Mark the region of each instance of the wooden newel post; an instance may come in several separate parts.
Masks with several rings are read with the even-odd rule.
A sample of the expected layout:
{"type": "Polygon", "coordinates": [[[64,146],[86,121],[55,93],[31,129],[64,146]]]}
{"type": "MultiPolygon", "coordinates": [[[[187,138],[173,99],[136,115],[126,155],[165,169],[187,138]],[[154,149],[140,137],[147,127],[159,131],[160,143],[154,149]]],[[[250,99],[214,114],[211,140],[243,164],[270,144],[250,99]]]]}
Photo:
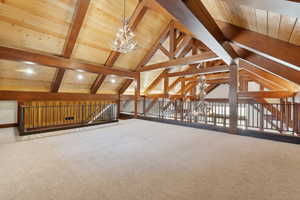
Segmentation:
{"type": "Polygon", "coordinates": [[[137,76],[135,82],[135,92],[134,107],[134,117],[137,118],[138,116],[138,110],[140,94],[140,73],[137,73],[137,76]]]}
{"type": "Polygon", "coordinates": [[[238,86],[238,66],[234,64],[233,64],[229,66],[230,71],[230,75],[229,94],[229,105],[230,111],[229,124],[229,133],[233,134],[237,134],[238,132],[237,128],[238,116],[238,96],[237,92],[238,86]]]}

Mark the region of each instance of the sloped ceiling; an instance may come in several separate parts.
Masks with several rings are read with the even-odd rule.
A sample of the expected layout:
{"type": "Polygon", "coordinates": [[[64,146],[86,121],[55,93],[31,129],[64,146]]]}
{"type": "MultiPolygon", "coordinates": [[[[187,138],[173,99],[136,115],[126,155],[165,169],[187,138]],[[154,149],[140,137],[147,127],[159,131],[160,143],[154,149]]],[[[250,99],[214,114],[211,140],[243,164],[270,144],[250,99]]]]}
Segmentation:
{"type": "MultiPolygon", "coordinates": [[[[0,45],[25,49],[30,49],[61,56],[71,23],[77,0],[2,0],[0,4],[0,45]]],[[[71,57],[93,63],[104,64],[107,60],[111,52],[111,45],[117,30],[121,25],[123,6],[123,0],[91,0],[90,5],[71,57]]],[[[212,16],[216,19],[276,38],[300,46],[300,21],[296,18],[262,10],[242,6],[232,3],[227,3],[221,0],[202,0],[212,16]]],[[[52,81],[55,73],[55,69],[37,65],[0,60],[0,90],[50,91],[52,81]],[[27,73],[29,69],[34,73],[27,73]]],[[[149,9],[138,25],[135,31],[136,38],[140,47],[132,53],[120,55],[113,66],[127,70],[134,70],[155,42],[160,34],[172,19],[165,13],[149,9]]],[[[97,74],[67,70],[62,82],[59,92],[74,92],[89,93],[92,85],[96,78],[97,74]]],[[[125,78],[108,76],[98,91],[98,94],[116,94],[124,82],[125,78]],[[112,79],[117,80],[112,83],[112,79]]],[[[142,93],[153,80],[159,75],[162,70],[141,73],[141,87],[142,93]]],[[[127,5],[126,16],[131,16],[140,0],[126,0],[127,5]]],[[[159,50],[148,63],[153,64],[167,60],[166,56],[159,50]]],[[[162,83],[152,92],[157,93],[162,92],[162,83]]],[[[134,93],[133,83],[125,93],[129,94],[134,93]]],[[[186,66],[174,68],[173,72],[184,70],[186,66]]],[[[163,45],[168,47],[168,39],[163,45]]],[[[178,88],[170,92],[175,94],[178,88]]],[[[176,80],[172,78],[170,83],[176,80]]]]}
{"type": "Polygon", "coordinates": [[[214,19],[229,23],[246,29],[266,35],[270,37],[288,42],[295,45],[300,45],[300,21],[295,17],[283,15],[269,11],[257,9],[234,3],[231,2],[229,3],[222,0],[202,0],[202,1],[214,19]]]}
{"type": "MultiPolygon", "coordinates": [[[[76,4],[76,0],[6,0],[0,2],[0,30],[5,30],[0,32],[0,45],[18,48],[35,50],[61,56],[64,45],[71,23],[76,4]]],[[[104,64],[111,52],[111,43],[115,36],[117,30],[121,25],[123,6],[123,0],[91,0],[89,8],[79,35],[71,58],[78,59],[94,63],[104,64]]],[[[55,70],[36,65],[29,65],[25,63],[14,63],[0,60],[1,82],[0,90],[49,91],[55,70]],[[29,75],[23,70],[23,76],[16,71],[21,69],[19,67],[34,70],[34,73],[29,75]],[[40,80],[42,76],[47,77],[40,80]]],[[[153,10],[148,10],[143,18],[135,30],[136,38],[139,44],[138,50],[128,54],[120,56],[114,64],[116,67],[128,70],[134,70],[137,66],[138,62],[144,57],[155,41],[160,33],[168,24],[171,19],[163,14],[153,10]]],[[[91,86],[97,76],[97,74],[67,70],[60,88],[59,92],[79,92],[88,93],[91,86]],[[77,76],[82,76],[83,78],[79,80],[77,76]]],[[[117,93],[125,78],[115,77],[116,81],[113,85],[108,77],[98,91],[98,93],[117,93]]],[[[139,0],[126,0],[126,17],[131,16],[138,4],[139,0]]],[[[148,83],[157,73],[156,72],[146,72],[144,76],[148,83]]],[[[162,60],[162,53],[154,58],[155,62],[162,60]]]]}

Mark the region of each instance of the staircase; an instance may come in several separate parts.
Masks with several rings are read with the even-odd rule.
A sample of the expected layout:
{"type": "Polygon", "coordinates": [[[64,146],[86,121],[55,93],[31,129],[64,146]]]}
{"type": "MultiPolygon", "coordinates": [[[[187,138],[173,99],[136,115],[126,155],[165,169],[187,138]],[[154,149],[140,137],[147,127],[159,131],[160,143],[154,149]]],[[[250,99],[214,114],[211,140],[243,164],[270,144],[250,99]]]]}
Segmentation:
{"type": "Polygon", "coordinates": [[[88,124],[90,124],[94,123],[98,121],[102,121],[105,117],[105,114],[113,114],[114,111],[115,113],[115,106],[117,105],[113,104],[109,104],[107,105],[103,108],[104,107],[101,107],[94,112],[89,119],[88,124]]]}

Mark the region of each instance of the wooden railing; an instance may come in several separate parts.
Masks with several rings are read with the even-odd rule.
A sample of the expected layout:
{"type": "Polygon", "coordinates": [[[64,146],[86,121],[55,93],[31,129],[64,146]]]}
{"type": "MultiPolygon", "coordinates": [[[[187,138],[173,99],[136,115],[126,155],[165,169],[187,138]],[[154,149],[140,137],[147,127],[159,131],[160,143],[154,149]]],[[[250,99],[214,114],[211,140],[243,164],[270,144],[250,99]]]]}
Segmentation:
{"type": "MultiPolygon", "coordinates": [[[[300,104],[294,103],[277,104],[275,103],[257,103],[253,101],[248,101],[238,103],[238,119],[237,124],[240,129],[254,130],[259,131],[276,133],[285,135],[300,136],[300,104]]],[[[205,111],[203,114],[199,113],[198,107],[199,103],[198,101],[174,101],[162,99],[160,100],[141,100],[139,103],[139,115],[145,117],[150,117],[158,119],[174,120],[184,122],[186,123],[203,124],[220,127],[229,128],[229,102],[206,102],[205,111]]],[[[121,103],[121,112],[129,114],[133,114],[133,101],[128,100],[121,103]]]]}
{"type": "Polygon", "coordinates": [[[19,127],[21,135],[31,134],[31,133],[48,131],[50,130],[70,128],[81,126],[92,125],[110,122],[117,121],[117,106],[115,103],[99,102],[95,104],[80,104],[70,105],[36,106],[20,106],[20,122],[19,127]]]}

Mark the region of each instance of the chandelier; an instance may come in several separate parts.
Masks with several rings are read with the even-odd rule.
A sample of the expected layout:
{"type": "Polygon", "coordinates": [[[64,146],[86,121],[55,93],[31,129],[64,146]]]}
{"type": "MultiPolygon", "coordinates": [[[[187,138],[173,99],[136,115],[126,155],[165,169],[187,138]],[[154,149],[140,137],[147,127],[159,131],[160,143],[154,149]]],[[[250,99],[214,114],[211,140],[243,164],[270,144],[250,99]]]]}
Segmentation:
{"type": "Polygon", "coordinates": [[[205,100],[206,94],[205,90],[207,86],[206,79],[205,75],[200,75],[199,80],[198,89],[199,93],[198,96],[199,102],[196,102],[194,106],[194,115],[204,115],[209,109],[206,104],[205,100]]]}
{"type": "Polygon", "coordinates": [[[115,51],[122,53],[127,53],[131,52],[137,48],[137,41],[135,40],[135,36],[129,25],[128,21],[125,17],[126,9],[126,5],[125,0],[123,2],[124,9],[123,10],[123,16],[122,25],[118,30],[116,34],[116,38],[115,39],[112,43],[112,50],[115,51]]]}

